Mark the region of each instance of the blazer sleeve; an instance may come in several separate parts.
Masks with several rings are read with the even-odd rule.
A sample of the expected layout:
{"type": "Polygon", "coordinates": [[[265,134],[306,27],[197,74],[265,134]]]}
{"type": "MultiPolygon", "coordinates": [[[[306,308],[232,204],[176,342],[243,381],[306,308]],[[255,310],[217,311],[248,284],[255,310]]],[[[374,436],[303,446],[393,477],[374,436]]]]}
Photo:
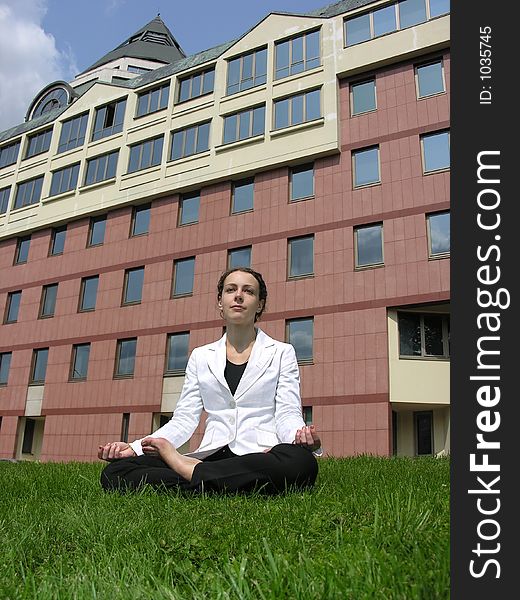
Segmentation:
{"type": "MultiPolygon", "coordinates": [[[[147,437],[162,437],[167,439],[177,448],[189,440],[193,434],[199,422],[203,407],[203,402],[200,393],[199,382],[197,372],[196,348],[191,354],[187,364],[184,384],[172,418],[164,425],[147,437]]],[[[130,445],[137,455],[142,455],[141,438],[131,443],[130,445]]]]}
{"type": "Polygon", "coordinates": [[[302,409],[300,391],[300,374],[295,351],[293,346],[285,343],[281,358],[279,378],[276,391],[275,402],[275,419],[277,435],[281,442],[288,443],[292,443],[295,438],[296,431],[306,425],[302,416],[302,409]]]}

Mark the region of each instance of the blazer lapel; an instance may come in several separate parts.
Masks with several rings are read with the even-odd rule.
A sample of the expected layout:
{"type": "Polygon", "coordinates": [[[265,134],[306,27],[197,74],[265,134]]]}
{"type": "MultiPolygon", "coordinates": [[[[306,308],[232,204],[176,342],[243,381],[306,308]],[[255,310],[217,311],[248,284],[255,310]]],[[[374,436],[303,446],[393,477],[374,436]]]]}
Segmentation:
{"type": "Polygon", "coordinates": [[[222,338],[209,347],[207,353],[207,360],[209,369],[215,377],[221,384],[224,387],[231,393],[224,376],[224,372],[226,364],[226,334],[224,334],[222,338]]]}
{"type": "MultiPolygon", "coordinates": [[[[241,378],[234,396],[237,401],[263,374],[269,365],[275,352],[276,348],[275,341],[258,328],[257,333],[257,337],[255,342],[245,370],[241,378]]],[[[225,362],[225,350],[224,352],[224,364],[225,362]]]]}

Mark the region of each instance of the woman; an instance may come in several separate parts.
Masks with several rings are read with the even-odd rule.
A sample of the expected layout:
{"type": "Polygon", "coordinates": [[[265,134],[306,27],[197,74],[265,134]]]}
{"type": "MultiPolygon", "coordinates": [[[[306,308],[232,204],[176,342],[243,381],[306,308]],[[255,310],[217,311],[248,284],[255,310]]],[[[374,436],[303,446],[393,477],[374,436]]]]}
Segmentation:
{"type": "Polygon", "coordinates": [[[99,447],[98,457],[111,462],[102,472],[101,483],[105,489],[133,490],[143,484],[188,490],[230,492],[258,490],[268,493],[281,493],[290,486],[308,487],[313,485],[317,475],[317,463],[313,452],[322,446],[314,426],[306,427],[302,417],[298,367],[294,349],[291,345],[274,340],[254,325],[265,309],[268,290],[260,273],[248,268],[235,268],[222,273],[217,286],[218,307],[226,325],[226,333],[219,341],[194,349],[187,364],[185,382],[173,416],[169,422],[149,436],[131,443],[113,442],[99,447]],[[198,424],[203,408],[207,414],[205,433],[197,451],[183,456],[175,449],[190,439],[198,424]]]}

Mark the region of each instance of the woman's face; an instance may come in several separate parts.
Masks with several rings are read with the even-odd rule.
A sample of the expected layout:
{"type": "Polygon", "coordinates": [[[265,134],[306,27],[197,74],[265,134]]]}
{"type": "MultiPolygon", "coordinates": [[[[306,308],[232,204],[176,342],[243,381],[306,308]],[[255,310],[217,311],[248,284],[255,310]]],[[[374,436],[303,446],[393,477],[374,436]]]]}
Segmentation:
{"type": "Polygon", "coordinates": [[[225,278],[223,287],[222,296],[219,301],[219,307],[222,311],[223,317],[227,324],[245,324],[254,323],[256,313],[262,309],[264,301],[259,299],[259,284],[255,277],[249,273],[241,271],[234,271],[225,278]]]}

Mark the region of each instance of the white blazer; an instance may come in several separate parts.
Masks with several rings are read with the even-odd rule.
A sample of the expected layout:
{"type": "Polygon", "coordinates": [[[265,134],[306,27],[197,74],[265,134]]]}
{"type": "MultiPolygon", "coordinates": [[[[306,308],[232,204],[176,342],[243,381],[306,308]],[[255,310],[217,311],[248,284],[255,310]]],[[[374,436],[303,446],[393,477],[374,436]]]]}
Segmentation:
{"type": "MultiPolygon", "coordinates": [[[[197,427],[203,408],[207,413],[205,432],[197,453],[227,446],[237,455],[263,451],[281,442],[293,443],[296,431],[305,426],[302,414],[299,370],[293,346],[273,339],[257,328],[257,335],[245,370],[233,397],[224,376],[226,361],[226,333],[220,340],[194,349],[188,361],[184,385],[173,415],[169,422],[154,432],[151,437],[165,437],[177,448],[189,440],[197,427]]],[[[140,439],[130,444],[138,456],[143,454],[140,439]]]]}

